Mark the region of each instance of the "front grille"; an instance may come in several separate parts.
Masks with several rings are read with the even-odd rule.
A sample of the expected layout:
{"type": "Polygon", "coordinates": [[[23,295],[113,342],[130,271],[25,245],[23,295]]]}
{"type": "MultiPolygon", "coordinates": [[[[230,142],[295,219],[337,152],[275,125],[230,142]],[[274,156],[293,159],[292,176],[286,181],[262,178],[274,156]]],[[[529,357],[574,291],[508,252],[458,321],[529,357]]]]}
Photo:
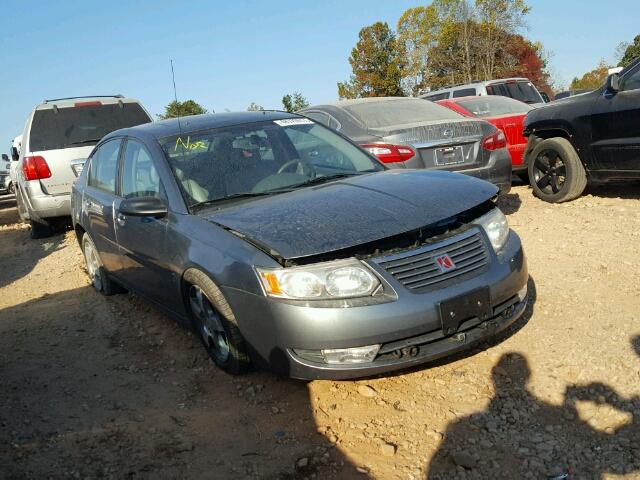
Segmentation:
{"type": "Polygon", "coordinates": [[[444,283],[449,283],[479,274],[486,268],[489,262],[489,258],[485,243],[480,234],[475,228],[460,235],[455,236],[441,242],[425,246],[395,255],[387,257],[381,257],[373,260],[408,289],[423,291],[439,287],[444,283]],[[435,260],[443,254],[447,254],[456,266],[448,271],[442,271],[435,260]]]}

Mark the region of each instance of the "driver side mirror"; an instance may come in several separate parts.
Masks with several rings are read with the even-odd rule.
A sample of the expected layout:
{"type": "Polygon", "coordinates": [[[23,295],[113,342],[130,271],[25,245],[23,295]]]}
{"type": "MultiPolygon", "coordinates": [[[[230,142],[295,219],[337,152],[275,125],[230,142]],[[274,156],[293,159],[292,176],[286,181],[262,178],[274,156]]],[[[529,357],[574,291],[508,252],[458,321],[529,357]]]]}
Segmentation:
{"type": "Polygon", "coordinates": [[[7,154],[2,154],[1,156],[3,161],[7,161],[8,163],[9,159],[9,158],[7,154]]]}
{"type": "Polygon", "coordinates": [[[618,92],[620,89],[620,78],[618,74],[614,73],[610,75],[607,78],[605,86],[605,90],[614,93],[618,92]]]}
{"type": "Polygon", "coordinates": [[[18,161],[19,159],[19,153],[16,147],[12,147],[12,151],[11,149],[12,155],[12,160],[14,161],[18,161]]]}
{"type": "Polygon", "coordinates": [[[129,216],[162,218],[166,216],[168,212],[167,206],[162,199],[155,197],[135,197],[133,198],[124,199],[119,206],[119,213],[129,216]]]}

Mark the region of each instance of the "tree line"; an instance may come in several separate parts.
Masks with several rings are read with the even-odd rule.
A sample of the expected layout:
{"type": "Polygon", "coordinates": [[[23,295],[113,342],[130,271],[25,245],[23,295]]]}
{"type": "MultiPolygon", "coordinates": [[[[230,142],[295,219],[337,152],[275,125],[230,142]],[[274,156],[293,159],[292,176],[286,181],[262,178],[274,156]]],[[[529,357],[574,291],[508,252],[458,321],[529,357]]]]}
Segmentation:
{"type": "MultiPolygon", "coordinates": [[[[386,22],[378,22],[360,29],[358,40],[349,57],[352,73],[348,80],[336,83],[340,99],[382,96],[414,96],[449,85],[507,77],[526,77],[540,90],[551,94],[552,86],[558,86],[549,73],[549,55],[541,43],[530,40],[522,34],[526,27],[526,16],[531,10],[524,0],[433,0],[431,4],[407,9],[398,20],[394,31],[386,22]]],[[[603,84],[611,66],[602,59],[594,69],[572,80],[569,89],[595,89],[603,84]]],[[[206,109],[192,99],[181,102],[172,101],[158,118],[162,119],[207,113],[206,109]]],[[[619,66],[625,67],[640,55],[640,34],[630,42],[622,42],[617,46],[615,56],[619,66]]],[[[288,112],[296,112],[310,105],[300,91],[282,96],[282,109],[288,112]]],[[[252,101],[247,111],[261,111],[265,108],[252,101]]]]}
{"type": "Polygon", "coordinates": [[[434,0],[431,4],[407,9],[400,17],[393,31],[386,22],[377,22],[360,30],[358,40],[349,58],[353,73],[347,81],[338,83],[338,97],[345,98],[380,96],[417,95],[449,85],[507,77],[528,77],[540,90],[549,91],[548,56],[541,44],[527,39],[520,33],[526,27],[526,16],[531,9],[523,0],[434,0]]]}

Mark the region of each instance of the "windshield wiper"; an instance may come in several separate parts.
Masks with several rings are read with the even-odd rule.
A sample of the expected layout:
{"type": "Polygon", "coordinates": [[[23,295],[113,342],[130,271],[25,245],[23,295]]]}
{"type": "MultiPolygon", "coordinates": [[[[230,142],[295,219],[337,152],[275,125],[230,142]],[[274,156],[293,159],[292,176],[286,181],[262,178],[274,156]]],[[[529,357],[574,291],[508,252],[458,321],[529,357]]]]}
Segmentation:
{"type": "Polygon", "coordinates": [[[325,175],[313,178],[303,182],[294,184],[284,187],[272,190],[269,191],[271,192],[289,191],[300,187],[321,184],[329,181],[347,177],[358,176],[364,173],[369,173],[367,172],[359,172],[357,173],[338,173],[329,175],[325,175]]]}
{"type": "Polygon", "coordinates": [[[76,145],[80,145],[90,143],[97,143],[102,139],[100,138],[96,139],[87,139],[74,142],[73,142],[66,144],[67,146],[76,145]]]}
{"type": "Polygon", "coordinates": [[[270,195],[274,194],[282,192],[269,191],[267,192],[246,192],[236,193],[199,202],[191,205],[191,209],[195,209],[200,208],[206,206],[224,202],[229,200],[245,198],[249,198],[270,195]]]}

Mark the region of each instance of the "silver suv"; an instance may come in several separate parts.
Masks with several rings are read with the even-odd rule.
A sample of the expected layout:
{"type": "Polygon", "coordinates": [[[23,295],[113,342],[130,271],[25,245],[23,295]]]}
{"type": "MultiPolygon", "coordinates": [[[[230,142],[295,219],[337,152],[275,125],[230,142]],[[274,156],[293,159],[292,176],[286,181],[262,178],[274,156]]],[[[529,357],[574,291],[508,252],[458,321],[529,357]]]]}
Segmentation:
{"type": "Polygon", "coordinates": [[[528,78],[513,78],[497,79],[486,81],[480,81],[467,84],[454,85],[449,87],[431,91],[420,96],[421,98],[433,101],[469,96],[474,96],[495,95],[513,98],[528,104],[537,105],[543,105],[545,101],[540,93],[528,78]]]}
{"type": "Polygon", "coordinates": [[[19,157],[19,168],[16,188],[17,208],[22,219],[31,223],[31,238],[38,238],[50,235],[56,219],[70,216],[70,194],[72,184],[81,171],[86,159],[102,137],[116,130],[150,122],[151,118],[137,100],[125,98],[121,95],[110,96],[78,97],[48,100],[37,106],[29,116],[25,125],[19,157]]]}

